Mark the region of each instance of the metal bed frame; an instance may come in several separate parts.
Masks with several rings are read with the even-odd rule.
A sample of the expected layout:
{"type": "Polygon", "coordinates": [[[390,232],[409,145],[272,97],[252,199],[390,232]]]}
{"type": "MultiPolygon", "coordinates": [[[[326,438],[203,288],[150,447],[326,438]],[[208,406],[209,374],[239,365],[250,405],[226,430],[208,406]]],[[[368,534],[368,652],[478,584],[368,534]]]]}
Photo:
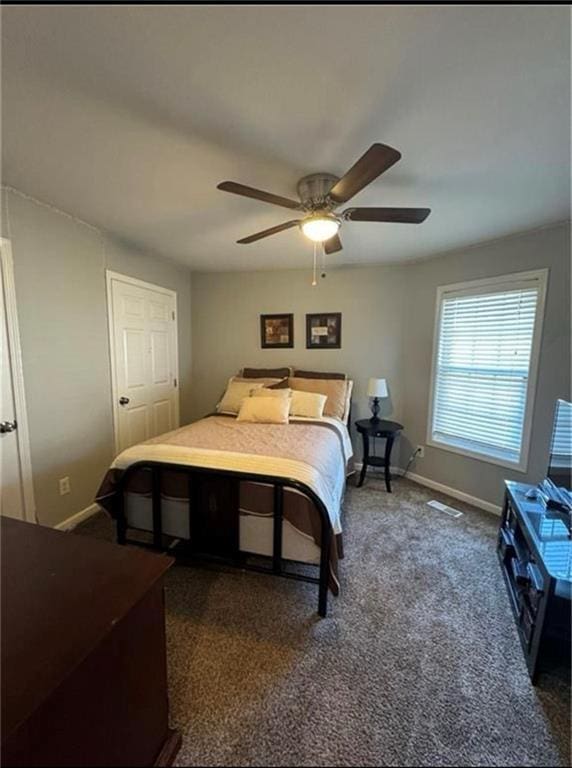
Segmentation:
{"type": "Polygon", "coordinates": [[[330,550],[333,532],[328,512],[324,504],[314,491],[305,484],[293,479],[235,471],[205,468],[142,460],[131,465],[120,476],[114,504],[114,516],[116,520],[118,545],[133,544],[177,555],[177,551],[163,545],[161,495],[161,480],[163,471],[183,473],[188,478],[189,524],[192,537],[193,516],[198,500],[196,493],[198,485],[192,479],[208,477],[232,478],[236,480],[236,491],[238,491],[240,480],[273,485],[273,551],[270,568],[247,563],[245,559],[248,555],[237,548],[234,557],[220,557],[209,553],[205,554],[189,551],[192,545],[184,547],[185,560],[192,564],[202,561],[223,563],[224,565],[295,580],[318,584],[318,614],[322,617],[327,616],[330,550]],[[320,564],[318,577],[311,576],[286,570],[282,552],[282,531],[284,489],[293,489],[302,493],[312,501],[320,517],[321,527],[320,564]],[[128,524],[125,512],[124,497],[128,487],[128,482],[135,473],[142,470],[151,471],[151,488],[153,531],[153,544],[148,544],[127,538],[128,524]]]}

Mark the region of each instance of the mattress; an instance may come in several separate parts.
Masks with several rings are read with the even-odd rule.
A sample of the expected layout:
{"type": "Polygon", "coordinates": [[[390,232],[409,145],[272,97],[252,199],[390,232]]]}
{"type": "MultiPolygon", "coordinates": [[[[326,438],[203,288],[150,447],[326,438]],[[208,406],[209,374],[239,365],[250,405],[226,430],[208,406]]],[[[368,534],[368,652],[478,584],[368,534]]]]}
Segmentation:
{"type": "MultiPolygon", "coordinates": [[[[273,513],[261,514],[240,508],[239,525],[239,551],[245,554],[273,556],[273,513]]],[[[282,528],[282,555],[284,560],[314,564],[320,564],[320,550],[311,536],[298,529],[284,518],[282,528]]],[[[187,500],[163,497],[162,502],[162,532],[176,539],[190,540],[189,504],[187,500]]],[[[125,509],[129,526],[136,529],[153,532],[152,499],[148,496],[127,493],[125,501],[125,509]]],[[[285,495],[297,492],[285,490],[285,495]]]]}

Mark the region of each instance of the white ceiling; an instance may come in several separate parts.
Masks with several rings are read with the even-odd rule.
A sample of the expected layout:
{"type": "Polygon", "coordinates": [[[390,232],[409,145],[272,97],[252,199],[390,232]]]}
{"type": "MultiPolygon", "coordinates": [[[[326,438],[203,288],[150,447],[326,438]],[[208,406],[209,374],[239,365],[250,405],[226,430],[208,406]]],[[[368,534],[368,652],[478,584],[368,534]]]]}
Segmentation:
{"type": "Polygon", "coordinates": [[[343,223],[344,251],[329,258],[337,264],[405,261],[570,218],[570,8],[561,6],[2,6],[2,63],[3,183],[32,195],[131,242],[199,269],[289,268],[308,265],[312,245],[295,229],[248,246],[235,244],[236,239],[292,218],[290,211],[220,192],[215,185],[226,178],[293,197],[298,177],[321,169],[341,176],[372,142],[380,141],[400,149],[404,158],[351,202],[356,205],[429,206],[433,213],[422,225],[343,223]]]}

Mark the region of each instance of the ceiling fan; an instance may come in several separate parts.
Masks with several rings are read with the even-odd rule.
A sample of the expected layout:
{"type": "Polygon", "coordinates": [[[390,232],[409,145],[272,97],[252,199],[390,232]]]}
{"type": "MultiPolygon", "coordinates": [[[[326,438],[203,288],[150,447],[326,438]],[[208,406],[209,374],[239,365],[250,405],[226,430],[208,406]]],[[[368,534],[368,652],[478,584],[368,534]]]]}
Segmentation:
{"type": "Polygon", "coordinates": [[[297,188],[300,202],[230,181],[224,181],[217,185],[218,189],[304,213],[302,218],[294,219],[238,240],[238,244],[248,244],[297,226],[310,239],[318,243],[323,243],[325,253],[330,254],[343,250],[338,232],[343,221],[421,223],[429,216],[430,208],[350,207],[339,213],[335,211],[392,166],[402,157],[398,150],[380,143],[374,143],[341,178],[328,173],[316,173],[303,177],[298,183],[297,188]]]}

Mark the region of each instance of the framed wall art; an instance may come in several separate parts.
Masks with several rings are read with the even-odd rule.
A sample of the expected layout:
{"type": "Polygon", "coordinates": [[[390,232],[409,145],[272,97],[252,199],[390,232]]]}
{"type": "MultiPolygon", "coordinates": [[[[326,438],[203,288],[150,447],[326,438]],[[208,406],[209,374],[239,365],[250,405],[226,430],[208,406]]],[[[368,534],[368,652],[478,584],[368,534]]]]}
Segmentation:
{"type": "Polygon", "coordinates": [[[261,338],[261,348],[293,348],[294,344],[293,314],[267,314],[260,316],[261,338]]]}
{"type": "Polygon", "coordinates": [[[306,314],[306,348],[311,349],[341,349],[341,333],[342,315],[339,313],[330,313],[306,314]]]}

